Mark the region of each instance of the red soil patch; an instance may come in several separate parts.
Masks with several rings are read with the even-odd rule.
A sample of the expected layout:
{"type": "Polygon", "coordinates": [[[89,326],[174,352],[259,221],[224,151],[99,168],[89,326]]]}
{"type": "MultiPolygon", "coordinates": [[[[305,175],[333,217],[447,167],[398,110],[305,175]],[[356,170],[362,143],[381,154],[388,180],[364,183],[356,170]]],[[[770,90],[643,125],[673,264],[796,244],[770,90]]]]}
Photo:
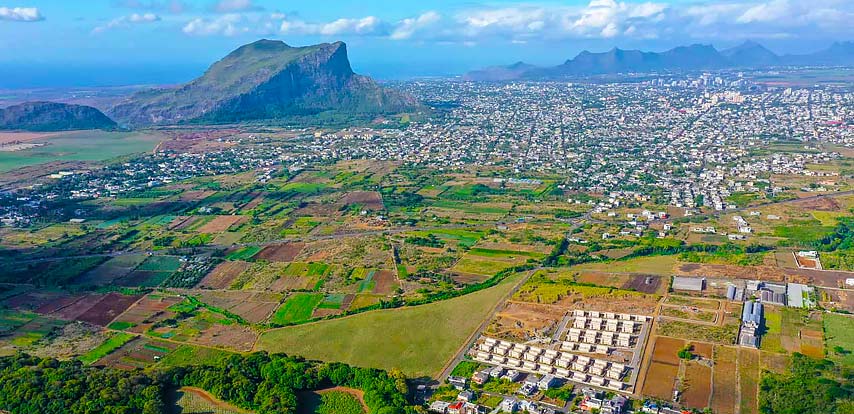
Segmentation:
{"type": "Polygon", "coordinates": [[[824,198],[820,198],[800,201],[791,203],[792,205],[806,210],[829,211],[839,211],[840,207],[839,203],[833,198],[826,197],[824,198]]]}
{"type": "Polygon", "coordinates": [[[227,261],[218,265],[207,275],[201,281],[198,286],[199,288],[218,289],[224,289],[228,288],[236,277],[251,266],[251,264],[247,262],[237,261],[227,261]]]}
{"type": "Polygon", "coordinates": [[[203,233],[218,233],[226,231],[234,225],[245,220],[245,217],[236,215],[222,215],[215,218],[197,229],[198,232],[203,233]]]}
{"type": "Polygon", "coordinates": [[[673,386],[678,373],[678,366],[671,365],[657,362],[653,362],[648,369],[642,393],[644,395],[655,397],[662,400],[669,401],[673,396],[673,386]]]}
{"type": "Polygon", "coordinates": [[[240,316],[250,322],[254,323],[258,323],[266,320],[279,305],[279,295],[263,293],[259,293],[236,291],[217,291],[215,292],[204,292],[200,295],[200,299],[204,302],[213,306],[227,310],[240,316]]]}
{"type": "Polygon", "coordinates": [[[81,298],[79,296],[62,296],[56,298],[49,302],[44,304],[35,310],[36,313],[45,314],[49,314],[72,304],[81,298]]]}
{"type": "Polygon", "coordinates": [[[713,354],[713,345],[706,343],[690,343],[693,347],[692,353],[696,355],[702,356],[702,357],[707,359],[711,359],[713,354]]]}
{"type": "Polygon", "coordinates": [[[166,319],[175,315],[171,312],[165,310],[169,307],[180,302],[184,299],[177,296],[164,296],[160,297],[149,295],[144,297],[115,319],[118,321],[133,323],[139,326],[130,329],[135,333],[140,325],[141,327],[149,326],[159,319],[166,319]]]}
{"type": "Polygon", "coordinates": [[[179,201],[197,201],[202,200],[217,193],[215,192],[217,191],[207,190],[204,191],[186,191],[182,193],[179,197],[179,201]]]}
{"type": "Polygon", "coordinates": [[[86,312],[100,301],[103,295],[91,294],[78,298],[80,299],[69,305],[56,311],[54,315],[62,319],[70,320],[74,320],[86,312]]]}
{"type": "Polygon", "coordinates": [[[313,277],[293,276],[283,276],[272,283],[268,288],[268,290],[276,292],[282,292],[295,290],[313,289],[319,280],[313,277]]]}
{"type": "Polygon", "coordinates": [[[478,275],[466,273],[459,272],[455,272],[451,274],[452,279],[457,282],[463,284],[473,284],[481,282],[485,280],[489,279],[490,276],[482,275],[478,275]]]}
{"type": "Polygon", "coordinates": [[[633,290],[649,294],[656,293],[661,285],[661,276],[645,275],[635,275],[621,287],[622,289],[633,290]]]}
{"type": "Polygon", "coordinates": [[[296,258],[305,246],[305,243],[287,243],[285,244],[281,244],[269,245],[259,252],[255,257],[261,259],[277,262],[291,262],[296,258]]]}
{"type": "Polygon", "coordinates": [[[242,351],[251,351],[258,336],[256,332],[248,327],[237,325],[214,325],[203,332],[193,341],[202,345],[221,347],[225,347],[242,351]]]}
{"type": "Polygon", "coordinates": [[[688,387],[684,392],[681,398],[682,403],[691,408],[703,409],[709,405],[709,399],[712,391],[711,386],[711,368],[697,363],[690,363],[686,366],[684,381],[688,387]]]}
{"type": "Polygon", "coordinates": [[[375,272],[372,280],[376,283],[372,293],[388,295],[394,292],[394,291],[398,286],[395,273],[389,270],[380,270],[375,272]]]}
{"type": "Polygon", "coordinates": [[[366,210],[378,211],[385,209],[381,194],[373,191],[355,191],[347,194],[340,200],[340,204],[347,206],[355,204],[361,205],[366,210]]]}
{"type": "Polygon", "coordinates": [[[678,367],[680,363],[680,359],[677,352],[685,346],[685,340],[666,337],[656,337],[653,350],[652,361],[676,366],[678,367]]]}
{"type": "Polygon", "coordinates": [[[52,292],[31,291],[10,298],[5,301],[5,306],[13,309],[34,311],[44,314],[52,312],[60,308],[68,305],[79,299],[81,296],[68,296],[60,293],[52,292]],[[58,302],[62,302],[60,305],[58,302]]]}
{"type": "Polygon", "coordinates": [[[131,296],[125,295],[112,292],[102,297],[100,301],[86,311],[74,319],[101,326],[105,326],[131,306],[131,305],[142,297],[138,295],[131,296]]]}
{"type": "Polygon", "coordinates": [[[314,310],[312,314],[312,318],[320,318],[333,315],[337,315],[342,313],[344,312],[340,309],[330,309],[318,308],[314,310]]]}

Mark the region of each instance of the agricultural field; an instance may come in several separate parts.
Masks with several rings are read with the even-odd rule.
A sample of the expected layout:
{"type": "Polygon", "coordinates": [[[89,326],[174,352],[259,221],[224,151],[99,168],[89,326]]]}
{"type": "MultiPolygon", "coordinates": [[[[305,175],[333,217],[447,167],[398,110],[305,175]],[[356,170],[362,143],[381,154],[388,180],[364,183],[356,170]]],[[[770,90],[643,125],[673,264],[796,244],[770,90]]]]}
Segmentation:
{"type": "Polygon", "coordinates": [[[830,313],[823,314],[824,334],[829,358],[841,364],[848,366],[854,366],[854,318],[847,315],[842,315],[830,313]]]}
{"type": "Polygon", "coordinates": [[[576,283],[571,276],[550,275],[541,271],[539,271],[525,283],[514,296],[514,300],[535,303],[557,305],[571,309],[589,309],[651,315],[654,311],[658,301],[658,295],[650,295],[639,292],[619,289],[612,287],[598,286],[576,283]]]}
{"type": "Polygon", "coordinates": [[[668,400],[672,399],[679,370],[680,360],[677,352],[685,346],[685,342],[678,339],[661,337],[657,337],[652,345],[651,360],[646,372],[645,379],[642,390],[643,394],[655,397],[664,400],[668,400]]]}
{"type": "Polygon", "coordinates": [[[157,134],[134,132],[78,131],[73,131],[53,135],[32,141],[32,143],[45,143],[46,145],[13,152],[0,152],[0,172],[5,172],[13,169],[56,161],[102,161],[129,154],[151,151],[162,138],[157,134]]]}
{"type": "Polygon", "coordinates": [[[251,414],[251,412],[232,405],[216,398],[209,393],[201,389],[192,387],[182,387],[176,391],[173,397],[174,403],[171,412],[178,414],[206,413],[207,414],[251,414]]]}
{"type": "Polygon", "coordinates": [[[488,314],[519,280],[522,275],[515,275],[492,288],[460,297],[425,305],[395,309],[373,311],[343,318],[272,330],[261,335],[255,349],[301,355],[311,358],[332,361],[342,361],[353,365],[388,369],[397,368],[411,376],[426,376],[436,374],[488,314]]]}
{"type": "Polygon", "coordinates": [[[714,378],[712,391],[711,406],[713,412],[721,414],[732,414],[737,412],[738,404],[737,398],[738,392],[738,384],[737,371],[738,349],[731,347],[719,346],[715,346],[714,351],[714,378]]]}
{"type": "Polygon", "coordinates": [[[285,300],[275,312],[270,321],[272,323],[282,325],[288,325],[307,321],[311,319],[313,311],[320,303],[324,299],[324,295],[320,294],[304,293],[294,293],[285,300]]]}

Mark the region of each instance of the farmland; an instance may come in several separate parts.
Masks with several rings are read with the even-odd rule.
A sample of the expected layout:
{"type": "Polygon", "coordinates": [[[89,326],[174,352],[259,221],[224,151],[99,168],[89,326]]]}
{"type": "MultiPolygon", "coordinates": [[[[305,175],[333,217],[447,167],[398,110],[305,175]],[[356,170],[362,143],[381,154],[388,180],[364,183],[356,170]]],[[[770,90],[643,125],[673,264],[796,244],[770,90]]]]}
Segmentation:
{"type": "Polygon", "coordinates": [[[854,333],[854,319],[846,315],[824,314],[824,330],[827,342],[827,347],[829,351],[829,357],[838,362],[847,366],[854,365],[854,333]]]}
{"type": "Polygon", "coordinates": [[[43,142],[48,145],[12,152],[0,152],[0,172],[8,171],[13,169],[56,161],[102,161],[129,154],[148,151],[152,150],[162,137],[144,133],[109,132],[99,131],[78,131],[59,134],[37,140],[32,142],[43,142]]]}
{"type": "Polygon", "coordinates": [[[444,363],[453,355],[466,339],[497,304],[500,298],[507,294],[521,276],[517,275],[490,289],[457,298],[431,304],[398,309],[374,311],[344,318],[273,330],[263,334],[259,339],[256,349],[277,352],[293,353],[323,360],[338,360],[356,365],[386,369],[399,368],[409,375],[418,376],[432,375],[439,371],[444,363]],[[445,332],[440,337],[433,336],[432,332],[445,332]]]}
{"type": "MultiPolygon", "coordinates": [[[[573,353],[628,366],[625,372],[612,373],[605,388],[632,395],[632,399],[657,398],[679,408],[711,409],[721,414],[758,412],[761,378],[770,373],[786,374],[792,352],[831,360],[844,367],[853,365],[850,317],[834,311],[854,311],[844,272],[798,269],[792,254],[814,248],[827,266],[845,265],[853,196],[838,194],[851,172],[822,178],[791,176],[736,180],[728,199],[746,210],[698,206],[674,208],[658,190],[650,198],[645,183],[626,193],[584,192],[562,174],[508,169],[500,163],[439,168],[405,162],[338,158],[323,153],[308,161],[290,150],[339,136],[340,130],[291,132],[246,126],[223,126],[221,141],[193,138],[196,126],[163,129],[162,153],[126,157],[104,169],[95,163],[55,164],[73,174],[49,179],[27,169],[0,179],[23,188],[74,188],[92,175],[111,184],[92,197],[62,198],[62,205],[42,198],[43,214],[27,225],[0,225],[0,265],[4,269],[0,293],[0,354],[26,353],[84,361],[86,365],[141,372],[200,364],[217,364],[255,350],[403,372],[418,384],[437,381],[437,398],[453,402],[459,393],[443,383],[442,374],[470,375],[483,367],[464,346],[473,333],[556,351],[568,340],[574,310],[652,317],[651,322],[608,328],[611,333],[630,333],[625,346],[604,333],[573,345],[573,353]],[[723,299],[729,286],[745,287],[749,280],[821,286],[819,310],[767,305],[759,352],[735,345],[742,303],[723,299]],[[706,277],[705,290],[693,292],[671,290],[672,276],[706,277]],[[121,190],[131,166],[165,175],[121,190]],[[168,167],[183,159],[194,160],[184,176],[171,176],[168,167]],[[274,147],[282,153],[257,165],[245,160],[274,147]],[[765,204],[790,195],[816,198],[797,203],[765,204]],[[750,222],[752,233],[739,231],[736,215],[750,222]],[[514,291],[523,270],[534,274],[514,291]],[[785,195],[769,194],[782,181],[785,195]],[[221,155],[224,147],[243,161],[221,155]],[[814,191],[812,184],[830,187],[828,192],[814,191]]],[[[357,389],[298,391],[300,413],[370,413],[357,389]]],[[[223,400],[186,387],[175,398],[185,411],[244,413],[223,400]]],[[[518,396],[521,383],[498,379],[476,387],[478,403],[495,408],[505,395],[518,396]]],[[[563,388],[530,399],[572,404],[582,382],[570,382],[563,388]]],[[[842,163],[831,165],[805,163],[810,170],[838,172],[842,163]]],[[[34,209],[7,197],[26,212],[34,209]]],[[[652,179],[631,175],[625,181],[652,179]]]]}

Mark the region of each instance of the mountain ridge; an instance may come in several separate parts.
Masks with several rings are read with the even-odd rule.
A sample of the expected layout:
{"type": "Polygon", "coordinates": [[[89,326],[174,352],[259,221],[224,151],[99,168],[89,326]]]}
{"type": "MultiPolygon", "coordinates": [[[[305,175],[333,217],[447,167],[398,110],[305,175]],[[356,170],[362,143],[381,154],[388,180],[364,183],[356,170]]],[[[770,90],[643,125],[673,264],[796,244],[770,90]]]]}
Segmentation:
{"type": "Polygon", "coordinates": [[[138,93],[113,107],[107,112],[117,119],[132,126],[202,122],[222,123],[267,119],[285,119],[296,116],[314,115],[329,111],[335,111],[364,115],[403,112],[418,107],[417,101],[407,95],[381,87],[370,78],[354,73],[349,61],[346,44],[342,42],[326,43],[300,47],[293,47],[281,41],[262,39],[238,48],[211,65],[199,78],[174,88],[154,89],[138,93]]]}
{"type": "Polygon", "coordinates": [[[626,73],[639,73],[665,71],[707,70],[728,68],[769,67],[773,66],[813,64],[824,65],[854,65],[854,42],[836,42],[826,49],[804,55],[777,55],[757,42],[746,41],[741,44],[731,48],[719,50],[710,45],[695,44],[677,47],[661,52],[652,52],[633,49],[622,49],[615,47],[605,52],[596,53],[585,50],[560,65],[549,67],[540,67],[518,62],[509,66],[495,66],[469,72],[462,77],[468,80],[495,81],[548,79],[626,73]],[[524,66],[524,70],[512,69],[524,66]]]}
{"type": "Polygon", "coordinates": [[[117,124],[98,109],[90,106],[43,101],[33,101],[9,106],[5,108],[0,108],[0,130],[17,130],[43,132],[94,129],[117,129],[117,124]]]}

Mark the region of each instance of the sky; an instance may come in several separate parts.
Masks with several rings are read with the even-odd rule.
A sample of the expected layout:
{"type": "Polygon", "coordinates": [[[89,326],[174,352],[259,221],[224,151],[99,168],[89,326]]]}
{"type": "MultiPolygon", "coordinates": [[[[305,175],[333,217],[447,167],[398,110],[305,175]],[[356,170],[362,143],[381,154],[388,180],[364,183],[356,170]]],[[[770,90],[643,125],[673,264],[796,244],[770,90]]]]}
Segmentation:
{"type": "Polygon", "coordinates": [[[834,41],[854,41],[854,0],[650,0],[646,1],[592,0],[547,1],[359,0],[0,0],[0,88],[169,84],[187,81],[201,74],[207,66],[240,45],[262,38],[282,40],[293,46],[345,40],[355,71],[383,79],[454,75],[482,67],[523,61],[543,65],[558,65],[583,50],[605,51],[614,47],[659,51],[680,45],[703,43],[724,49],[752,39],[779,53],[804,53],[826,48],[834,41]]]}

